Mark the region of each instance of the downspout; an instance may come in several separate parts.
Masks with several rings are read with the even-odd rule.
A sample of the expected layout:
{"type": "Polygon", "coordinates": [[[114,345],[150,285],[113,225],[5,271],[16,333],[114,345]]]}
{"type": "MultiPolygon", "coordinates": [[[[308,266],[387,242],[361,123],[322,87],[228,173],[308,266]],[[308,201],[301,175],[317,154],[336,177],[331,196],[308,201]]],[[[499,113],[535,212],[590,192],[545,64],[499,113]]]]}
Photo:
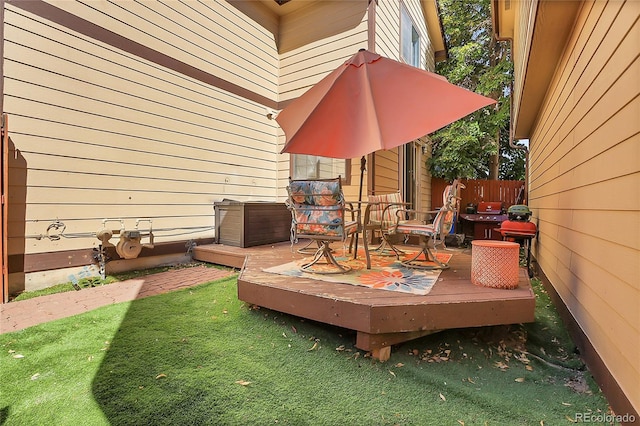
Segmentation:
{"type": "Polygon", "coordinates": [[[368,8],[367,31],[367,50],[371,52],[375,53],[375,38],[376,30],[375,32],[376,18],[376,7],[379,0],[369,0],[368,8]]]}
{"type": "MultiPolygon", "coordinates": [[[[510,115],[509,138],[509,147],[516,149],[520,149],[525,151],[525,196],[524,198],[525,204],[528,197],[528,181],[529,159],[529,151],[527,147],[522,145],[516,145],[514,138],[514,134],[515,132],[513,123],[514,99],[513,93],[514,93],[514,81],[513,77],[510,83],[510,115]]],[[[513,38],[509,37],[499,37],[499,20],[497,15],[499,12],[499,0],[493,0],[493,6],[492,10],[494,11],[493,21],[494,27],[494,38],[498,41],[505,41],[510,43],[512,59],[513,61],[513,38]]]]}
{"type": "MultiPolygon", "coordinates": [[[[376,15],[376,7],[379,0],[369,0],[367,15],[367,50],[371,52],[375,53],[376,15]]],[[[361,158],[360,168],[361,174],[360,191],[362,191],[362,181],[363,175],[366,170],[366,163],[369,162],[369,173],[367,173],[367,195],[373,195],[375,184],[374,173],[372,173],[375,163],[375,153],[371,153],[366,156],[361,158]]]]}

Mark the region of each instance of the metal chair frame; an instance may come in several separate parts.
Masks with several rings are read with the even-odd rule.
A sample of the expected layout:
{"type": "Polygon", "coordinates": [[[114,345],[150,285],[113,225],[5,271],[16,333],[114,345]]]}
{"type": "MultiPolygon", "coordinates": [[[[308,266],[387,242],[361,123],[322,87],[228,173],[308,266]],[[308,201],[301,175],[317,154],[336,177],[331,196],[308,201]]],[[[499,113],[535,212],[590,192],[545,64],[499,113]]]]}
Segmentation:
{"type": "Polygon", "coordinates": [[[413,268],[428,270],[439,270],[448,269],[449,265],[438,260],[432,250],[436,250],[437,241],[439,238],[441,246],[445,247],[445,236],[451,231],[460,199],[459,192],[464,186],[456,179],[452,184],[447,186],[443,193],[443,207],[436,211],[423,212],[409,209],[401,209],[396,212],[397,216],[396,224],[390,229],[390,233],[405,235],[406,237],[414,235],[419,237],[420,250],[413,258],[400,262],[405,266],[413,268]],[[435,214],[432,224],[424,220],[417,219],[419,215],[429,216],[435,214]],[[426,260],[417,260],[423,254],[426,260]],[[406,220],[407,216],[411,219],[406,220]]]}

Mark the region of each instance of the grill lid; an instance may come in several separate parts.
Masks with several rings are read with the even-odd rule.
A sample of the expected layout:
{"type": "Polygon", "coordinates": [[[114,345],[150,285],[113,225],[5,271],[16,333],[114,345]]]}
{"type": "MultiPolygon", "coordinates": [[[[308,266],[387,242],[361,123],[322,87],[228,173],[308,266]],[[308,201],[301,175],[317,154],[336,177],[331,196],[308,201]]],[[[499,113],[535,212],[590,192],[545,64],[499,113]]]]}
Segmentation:
{"type": "Polygon", "coordinates": [[[502,202],[481,202],[478,204],[477,213],[480,214],[501,214],[502,212],[503,206],[502,202]]]}
{"type": "Polygon", "coordinates": [[[528,221],[532,213],[528,206],[524,205],[513,205],[509,207],[507,212],[510,220],[528,221]]]}

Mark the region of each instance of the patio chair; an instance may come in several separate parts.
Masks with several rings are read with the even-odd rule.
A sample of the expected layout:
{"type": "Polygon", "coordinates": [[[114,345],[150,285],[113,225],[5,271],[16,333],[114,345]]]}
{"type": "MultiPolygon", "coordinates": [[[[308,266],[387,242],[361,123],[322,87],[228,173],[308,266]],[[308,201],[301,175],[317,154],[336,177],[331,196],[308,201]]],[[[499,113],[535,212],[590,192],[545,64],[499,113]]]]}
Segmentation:
{"type": "Polygon", "coordinates": [[[367,241],[369,231],[372,237],[376,233],[380,233],[380,244],[375,248],[370,251],[377,251],[381,255],[394,255],[397,257],[404,252],[393,245],[389,232],[390,227],[396,224],[396,212],[400,209],[406,208],[411,204],[403,202],[402,195],[398,192],[386,194],[372,195],[368,196],[368,201],[363,220],[363,239],[367,241]]]}
{"type": "Polygon", "coordinates": [[[406,237],[418,236],[421,249],[413,258],[401,262],[404,266],[427,270],[448,269],[449,265],[440,261],[430,249],[436,250],[437,245],[444,247],[445,236],[451,231],[455,219],[455,215],[460,198],[459,194],[463,185],[458,180],[454,180],[452,184],[447,186],[443,193],[443,207],[436,211],[421,212],[416,210],[398,209],[396,223],[388,230],[392,234],[400,234],[406,237]],[[426,217],[435,214],[432,223],[427,223],[426,217]],[[424,259],[418,259],[424,254],[424,259]],[[421,214],[424,219],[420,219],[421,214]],[[409,216],[409,220],[404,219],[409,216]]]}
{"type": "Polygon", "coordinates": [[[288,195],[287,206],[291,209],[292,215],[291,237],[292,245],[300,238],[307,238],[316,242],[318,247],[311,261],[301,266],[301,271],[321,274],[344,273],[351,270],[350,266],[339,263],[333,255],[330,246],[331,242],[340,241],[344,243],[349,237],[357,238],[360,217],[359,210],[352,207],[350,203],[346,204],[339,177],[335,179],[303,180],[290,180],[288,188],[288,195]],[[333,268],[321,268],[315,267],[322,259],[333,268]],[[344,217],[350,212],[350,221],[344,217]]]}

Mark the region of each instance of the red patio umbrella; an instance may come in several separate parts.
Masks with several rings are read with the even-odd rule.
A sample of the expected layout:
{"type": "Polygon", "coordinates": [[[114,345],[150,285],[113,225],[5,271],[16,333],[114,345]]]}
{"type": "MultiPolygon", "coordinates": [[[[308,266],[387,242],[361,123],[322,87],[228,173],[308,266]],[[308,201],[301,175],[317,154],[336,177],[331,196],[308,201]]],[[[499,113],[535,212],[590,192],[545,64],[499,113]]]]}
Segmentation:
{"type": "Polygon", "coordinates": [[[275,118],[285,133],[286,143],[282,152],[346,159],[362,156],[359,201],[362,200],[363,177],[366,163],[365,155],[380,150],[389,150],[433,132],[481,108],[496,103],[493,99],[485,97],[450,83],[442,76],[361,49],[342,65],[333,71],[282,110],[275,118]]]}
{"type": "Polygon", "coordinates": [[[281,111],[276,118],[286,137],[286,144],[282,152],[346,159],[359,157],[380,150],[388,150],[433,132],[485,106],[491,105],[497,101],[449,83],[444,77],[379,55],[362,49],[281,111]]]}

